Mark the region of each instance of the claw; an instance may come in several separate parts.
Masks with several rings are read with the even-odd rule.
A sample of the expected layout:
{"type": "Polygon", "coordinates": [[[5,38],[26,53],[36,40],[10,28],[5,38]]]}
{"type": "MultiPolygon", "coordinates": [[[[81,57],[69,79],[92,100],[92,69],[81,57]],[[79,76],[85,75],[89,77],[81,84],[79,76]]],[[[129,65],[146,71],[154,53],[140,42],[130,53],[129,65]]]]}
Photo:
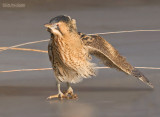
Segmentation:
{"type": "Polygon", "coordinates": [[[64,95],[73,95],[73,92],[71,91],[64,91],[64,93],[63,91],[64,95]]]}
{"type": "Polygon", "coordinates": [[[71,99],[77,99],[78,98],[77,94],[72,94],[71,97],[71,99]]]}
{"type": "Polygon", "coordinates": [[[77,99],[78,98],[77,94],[75,94],[72,92],[65,91],[63,92],[66,97],[66,99],[77,99]]]}
{"type": "Polygon", "coordinates": [[[66,90],[68,91],[64,91],[63,93],[66,97],[67,95],[67,99],[77,99],[78,98],[77,94],[75,94],[74,95],[73,90],[66,90]]]}

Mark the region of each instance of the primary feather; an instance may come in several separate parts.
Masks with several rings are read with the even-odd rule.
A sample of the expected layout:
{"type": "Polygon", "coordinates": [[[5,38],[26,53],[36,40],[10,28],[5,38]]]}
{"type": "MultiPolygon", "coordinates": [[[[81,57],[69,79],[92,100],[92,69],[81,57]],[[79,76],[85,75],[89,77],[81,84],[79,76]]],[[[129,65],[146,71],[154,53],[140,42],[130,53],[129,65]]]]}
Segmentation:
{"type": "Polygon", "coordinates": [[[98,35],[86,35],[82,33],[79,33],[83,42],[88,49],[90,54],[95,56],[99,58],[103,61],[104,65],[109,66],[107,67],[118,69],[116,70],[122,71],[127,74],[132,75],[142,81],[148,85],[153,88],[153,86],[149,81],[139,70],[135,68],[127,62],[125,58],[119,54],[119,52],[110,44],[103,38],[98,35]]]}

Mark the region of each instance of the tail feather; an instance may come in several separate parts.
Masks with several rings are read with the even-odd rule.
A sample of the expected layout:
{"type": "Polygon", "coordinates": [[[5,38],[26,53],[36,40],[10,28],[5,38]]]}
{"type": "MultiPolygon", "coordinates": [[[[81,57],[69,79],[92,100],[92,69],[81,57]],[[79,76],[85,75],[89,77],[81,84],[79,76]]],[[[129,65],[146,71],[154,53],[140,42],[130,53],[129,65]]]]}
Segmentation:
{"type": "Polygon", "coordinates": [[[132,71],[132,75],[140,80],[145,83],[152,88],[154,88],[152,84],[151,82],[150,84],[150,82],[138,69],[134,68],[132,71]]]}

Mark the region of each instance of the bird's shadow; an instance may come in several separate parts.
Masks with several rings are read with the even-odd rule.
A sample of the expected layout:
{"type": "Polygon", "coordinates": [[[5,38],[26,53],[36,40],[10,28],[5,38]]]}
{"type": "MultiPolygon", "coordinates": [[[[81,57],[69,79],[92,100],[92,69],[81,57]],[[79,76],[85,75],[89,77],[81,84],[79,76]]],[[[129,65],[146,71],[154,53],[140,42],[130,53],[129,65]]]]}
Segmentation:
{"type": "MultiPolygon", "coordinates": [[[[57,88],[55,87],[35,87],[31,86],[33,87],[25,86],[27,87],[23,86],[0,86],[0,96],[47,96],[51,94],[57,93],[57,88]]],[[[79,93],[84,92],[93,92],[97,93],[98,92],[103,92],[101,91],[106,92],[104,91],[109,92],[126,92],[130,91],[128,92],[143,91],[152,91],[152,89],[150,88],[138,88],[130,87],[132,88],[122,87],[83,87],[77,86],[79,87],[72,87],[76,90],[74,91],[79,93]]]]}

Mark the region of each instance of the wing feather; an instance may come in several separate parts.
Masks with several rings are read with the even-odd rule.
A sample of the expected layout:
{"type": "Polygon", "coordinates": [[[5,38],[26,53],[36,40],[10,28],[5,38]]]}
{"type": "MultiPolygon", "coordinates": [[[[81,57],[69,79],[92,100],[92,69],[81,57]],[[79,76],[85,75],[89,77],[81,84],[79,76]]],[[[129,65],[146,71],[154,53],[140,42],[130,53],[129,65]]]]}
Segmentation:
{"type": "Polygon", "coordinates": [[[98,35],[86,35],[82,33],[79,33],[80,36],[83,42],[88,49],[90,54],[95,56],[101,59],[105,65],[111,67],[109,68],[114,68],[120,71],[122,71],[127,74],[135,76],[137,78],[142,81],[146,83],[151,87],[153,88],[152,84],[149,81],[139,70],[135,68],[127,62],[125,58],[119,54],[119,52],[109,43],[103,38],[98,35]]]}
{"type": "Polygon", "coordinates": [[[83,42],[89,49],[89,53],[101,59],[105,65],[106,65],[112,68],[115,68],[128,74],[131,74],[133,69],[134,69],[126,60],[123,56],[121,56],[115,48],[104,39],[101,37],[97,35],[93,35],[89,36],[84,34],[82,35],[81,33],[81,38],[83,42]]]}
{"type": "Polygon", "coordinates": [[[52,44],[52,40],[50,40],[48,44],[48,53],[49,59],[51,62],[53,66],[54,60],[53,49],[52,44]]]}

